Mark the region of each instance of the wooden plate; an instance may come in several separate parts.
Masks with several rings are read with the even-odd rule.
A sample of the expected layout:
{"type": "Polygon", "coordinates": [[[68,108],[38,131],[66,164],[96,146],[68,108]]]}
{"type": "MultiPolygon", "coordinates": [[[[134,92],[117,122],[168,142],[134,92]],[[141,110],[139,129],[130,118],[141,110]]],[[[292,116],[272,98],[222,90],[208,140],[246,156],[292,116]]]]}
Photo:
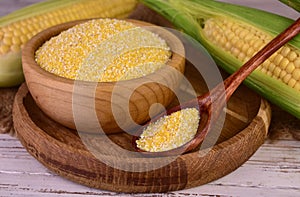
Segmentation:
{"type": "MultiPolygon", "coordinates": [[[[176,157],[169,163],[159,168],[148,171],[139,171],[134,168],[126,171],[102,161],[98,156],[93,154],[86,147],[79,136],[76,131],[68,129],[50,119],[39,109],[28,91],[27,87],[24,83],[20,88],[16,96],[13,108],[13,115],[14,127],[21,142],[28,151],[34,157],[45,166],[54,172],[73,181],[90,187],[120,192],[162,192],[186,189],[208,183],[221,177],[233,171],[245,162],[260,146],[265,140],[270,122],[270,117],[271,113],[269,104],[247,88],[242,85],[237,91],[229,102],[224,126],[216,144],[206,149],[189,153],[176,157]]],[[[152,166],[161,162],[166,161],[165,158],[123,158],[118,155],[112,154],[101,155],[113,164],[117,164],[135,166],[152,166]]],[[[110,139],[124,149],[131,150],[131,137],[124,133],[120,134],[113,134],[109,136],[110,139]]],[[[187,66],[186,73],[196,90],[203,90],[201,80],[193,69],[187,66]]],[[[101,140],[101,136],[91,136],[91,141],[101,140]]]]}

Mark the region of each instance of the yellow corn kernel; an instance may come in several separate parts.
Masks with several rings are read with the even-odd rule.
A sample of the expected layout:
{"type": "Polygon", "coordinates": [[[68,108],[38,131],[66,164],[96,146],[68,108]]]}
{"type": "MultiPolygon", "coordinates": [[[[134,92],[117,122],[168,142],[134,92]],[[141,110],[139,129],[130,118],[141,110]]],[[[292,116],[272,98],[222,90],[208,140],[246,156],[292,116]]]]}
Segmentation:
{"type": "MultiPolygon", "coordinates": [[[[220,18],[216,17],[207,20],[204,25],[204,33],[207,39],[214,44],[229,53],[236,58],[240,60],[244,63],[252,57],[255,53],[269,42],[273,38],[270,35],[252,26],[245,24],[240,23],[236,23],[224,17],[220,18]],[[220,44],[218,40],[215,38],[220,37],[227,40],[227,44],[220,44]]],[[[261,72],[272,77],[282,81],[287,85],[296,89],[298,83],[300,83],[299,75],[300,61],[300,51],[287,44],[273,54],[270,58],[257,69],[261,72]]]]}
{"type": "Polygon", "coordinates": [[[286,58],[283,58],[280,63],[280,66],[282,70],[285,70],[286,69],[289,62],[290,61],[286,58]]]}
{"type": "Polygon", "coordinates": [[[21,46],[21,41],[19,37],[13,37],[12,40],[13,45],[18,46],[18,47],[21,46]]]}
{"type": "Polygon", "coordinates": [[[287,57],[290,52],[291,51],[289,47],[283,47],[281,51],[281,54],[285,57],[287,57]]]}
{"type": "Polygon", "coordinates": [[[260,71],[265,74],[267,73],[267,69],[263,67],[262,68],[261,66],[260,71]]]}
{"type": "Polygon", "coordinates": [[[297,57],[295,61],[294,60],[294,64],[296,68],[300,68],[300,57],[297,57]]]}
{"type": "Polygon", "coordinates": [[[299,82],[300,80],[300,68],[296,68],[293,72],[292,74],[294,79],[299,82]]]}
{"type": "Polygon", "coordinates": [[[288,84],[289,80],[290,81],[292,76],[290,75],[292,74],[286,74],[283,79],[284,83],[288,84]]]}
{"type": "Polygon", "coordinates": [[[287,73],[285,70],[281,70],[279,77],[283,82],[284,77],[288,74],[287,73]]]}
{"type": "Polygon", "coordinates": [[[283,58],[284,58],[281,54],[277,54],[275,58],[274,63],[275,65],[279,65],[283,58]]]}
{"type": "Polygon", "coordinates": [[[291,51],[287,56],[287,57],[289,60],[290,61],[294,61],[298,56],[296,52],[295,51],[291,51]]]}
{"type": "Polygon", "coordinates": [[[9,46],[5,45],[1,45],[3,46],[0,46],[0,53],[6,53],[10,50],[9,46]]]}
{"type": "Polygon", "coordinates": [[[295,79],[291,78],[288,82],[288,85],[293,88],[295,85],[297,81],[295,79]]]}
{"type": "Polygon", "coordinates": [[[287,65],[286,70],[288,74],[289,72],[289,74],[293,72],[295,70],[295,66],[293,62],[289,62],[287,65]]]}
{"type": "Polygon", "coordinates": [[[161,118],[155,122],[151,123],[144,129],[142,135],[141,133],[140,139],[136,141],[137,147],[143,150],[151,152],[158,152],[165,151],[179,147],[183,145],[192,139],[195,135],[197,131],[200,117],[199,112],[196,108],[187,108],[173,113],[167,116],[161,118]]]}
{"type": "Polygon", "coordinates": [[[268,68],[271,73],[274,73],[276,66],[274,63],[270,63],[269,68],[268,68]]]}

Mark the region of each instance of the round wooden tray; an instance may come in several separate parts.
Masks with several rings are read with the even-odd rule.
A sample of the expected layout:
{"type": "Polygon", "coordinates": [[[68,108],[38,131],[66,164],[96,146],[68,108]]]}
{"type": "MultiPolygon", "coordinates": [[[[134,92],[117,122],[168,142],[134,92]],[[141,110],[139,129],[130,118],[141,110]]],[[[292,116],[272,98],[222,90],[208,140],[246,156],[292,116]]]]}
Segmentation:
{"type": "MultiPolygon", "coordinates": [[[[66,128],[50,119],[39,109],[28,91],[27,87],[24,83],[20,88],[16,96],[13,108],[13,116],[14,126],[18,137],[23,145],[31,155],[48,168],[54,172],[75,182],[91,187],[120,192],[162,192],[180,190],[197,186],[213,181],[231,172],[243,164],[260,146],[264,141],[267,136],[271,113],[269,104],[263,100],[256,94],[244,86],[241,86],[230,100],[227,107],[226,118],[224,126],[216,144],[210,148],[185,154],[177,157],[168,164],[160,168],[149,171],[127,171],[113,167],[95,157],[84,145],[76,131],[66,128]]],[[[114,154],[111,155],[104,155],[104,157],[114,163],[146,166],[154,164],[166,159],[164,158],[135,158],[121,159],[114,154]]],[[[127,134],[123,133],[121,134],[113,134],[109,136],[112,141],[125,149],[132,150],[131,145],[131,137],[127,134]]],[[[196,90],[202,90],[203,83],[201,83],[201,79],[191,67],[187,66],[186,73],[196,90]]]]}

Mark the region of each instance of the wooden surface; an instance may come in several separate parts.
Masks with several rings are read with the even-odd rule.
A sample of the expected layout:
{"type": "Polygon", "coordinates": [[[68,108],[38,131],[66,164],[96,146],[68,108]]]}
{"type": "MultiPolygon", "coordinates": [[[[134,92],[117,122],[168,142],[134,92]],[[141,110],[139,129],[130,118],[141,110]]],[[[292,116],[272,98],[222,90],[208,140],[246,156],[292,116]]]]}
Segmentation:
{"type": "MultiPolygon", "coordinates": [[[[135,193],[139,192],[146,193],[175,191],[202,185],[224,176],[237,168],[250,158],[265,140],[270,123],[270,106],[256,94],[245,87],[240,87],[229,101],[225,123],[210,132],[204,143],[210,150],[203,148],[199,151],[195,151],[179,156],[158,158],[146,157],[141,153],[133,153],[124,150],[133,151],[131,136],[125,133],[119,133],[108,136],[114,143],[110,145],[108,139],[100,133],[96,134],[78,133],[63,126],[47,118],[36,105],[33,98],[29,95],[27,87],[24,83],[17,93],[14,105],[13,116],[14,126],[18,137],[28,152],[44,165],[54,172],[71,180],[91,187],[113,191],[135,193]],[[121,146],[122,150],[118,149],[114,144],[121,146]],[[215,145],[214,140],[219,140],[215,145]]],[[[200,74],[196,74],[195,69],[188,63],[185,74],[196,90],[205,90],[205,84],[201,78],[200,74]]],[[[188,95],[185,88],[180,90],[188,95]]]]}
{"type": "MultiPolygon", "coordinates": [[[[272,106],[273,112],[273,118],[270,130],[270,136],[256,153],[244,164],[234,172],[222,178],[208,184],[190,189],[176,192],[170,192],[166,194],[156,194],[156,196],[193,196],[200,195],[207,196],[211,195],[242,196],[298,196],[300,192],[300,142],[296,140],[300,138],[300,126],[299,121],[276,107],[272,106]]],[[[69,181],[49,171],[32,157],[27,152],[16,138],[8,135],[0,135],[0,196],[106,196],[153,196],[152,194],[136,195],[123,194],[92,189],[69,181]]],[[[284,6],[282,6],[275,0],[256,1],[254,0],[226,0],[230,2],[244,4],[278,12],[297,19],[298,14],[284,6]]],[[[0,0],[0,15],[37,0],[0,0]]],[[[8,97],[14,96],[15,88],[10,89],[1,89],[1,97],[4,91],[11,91],[8,97]]],[[[1,115],[7,111],[1,109],[1,115]]],[[[0,105],[4,105],[2,101],[0,105]]]]}

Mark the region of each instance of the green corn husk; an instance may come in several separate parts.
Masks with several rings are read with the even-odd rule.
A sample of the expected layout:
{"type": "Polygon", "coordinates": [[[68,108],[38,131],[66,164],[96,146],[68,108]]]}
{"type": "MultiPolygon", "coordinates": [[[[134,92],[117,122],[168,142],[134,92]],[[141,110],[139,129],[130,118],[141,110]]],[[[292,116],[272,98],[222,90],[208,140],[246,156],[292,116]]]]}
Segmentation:
{"type": "MultiPolygon", "coordinates": [[[[203,32],[203,27],[206,20],[215,17],[226,17],[231,19],[236,22],[245,23],[254,27],[274,37],[293,23],[293,20],[279,15],[256,9],[237,5],[209,0],[141,0],[142,3],[163,16],[172,23],[175,27],[196,39],[205,47],[212,56],[218,65],[222,67],[226,72],[232,73],[242,66],[244,62],[242,62],[229,53],[215,45],[206,38],[203,32]]],[[[256,70],[246,79],[244,83],[251,88],[273,103],[297,117],[300,118],[300,91],[296,90],[279,80],[273,78],[257,70],[256,70]]],[[[288,44],[300,50],[300,36],[297,36],[288,44]]]]}
{"type": "Polygon", "coordinates": [[[285,4],[290,7],[299,12],[300,10],[300,1],[298,0],[278,0],[281,2],[285,4]]]}

